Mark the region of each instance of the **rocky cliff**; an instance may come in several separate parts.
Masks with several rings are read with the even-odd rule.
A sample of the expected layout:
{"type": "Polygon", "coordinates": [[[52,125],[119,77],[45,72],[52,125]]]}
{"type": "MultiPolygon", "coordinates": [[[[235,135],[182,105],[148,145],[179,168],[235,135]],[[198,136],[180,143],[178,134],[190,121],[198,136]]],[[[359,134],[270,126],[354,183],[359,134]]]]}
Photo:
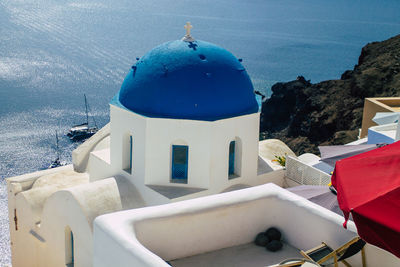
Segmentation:
{"type": "Polygon", "coordinates": [[[363,47],[358,62],[354,69],[345,71],[339,80],[330,80],[312,84],[300,75],[296,80],[284,83],[278,83],[272,86],[272,96],[262,104],[260,127],[260,139],[277,138],[283,141],[298,155],[307,152],[318,153],[317,145],[343,144],[357,139],[358,131],[361,125],[364,98],[369,97],[394,96],[400,96],[400,35],[384,41],[371,43],[363,47]]]}

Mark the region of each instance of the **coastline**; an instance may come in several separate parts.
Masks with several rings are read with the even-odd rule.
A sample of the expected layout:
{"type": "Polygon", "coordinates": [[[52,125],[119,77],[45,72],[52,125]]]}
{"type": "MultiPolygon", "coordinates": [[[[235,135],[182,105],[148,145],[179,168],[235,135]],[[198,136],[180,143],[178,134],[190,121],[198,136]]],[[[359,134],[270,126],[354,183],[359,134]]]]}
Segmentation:
{"type": "Polygon", "coordinates": [[[370,97],[388,97],[400,95],[400,34],[384,41],[369,43],[362,48],[358,61],[353,70],[346,70],[338,80],[329,80],[313,84],[301,75],[293,81],[278,83],[272,86],[272,96],[264,102],[262,106],[260,127],[261,135],[260,139],[275,138],[282,140],[298,155],[306,152],[318,154],[318,145],[340,145],[357,140],[361,123],[364,103],[364,99],[370,97]]]}

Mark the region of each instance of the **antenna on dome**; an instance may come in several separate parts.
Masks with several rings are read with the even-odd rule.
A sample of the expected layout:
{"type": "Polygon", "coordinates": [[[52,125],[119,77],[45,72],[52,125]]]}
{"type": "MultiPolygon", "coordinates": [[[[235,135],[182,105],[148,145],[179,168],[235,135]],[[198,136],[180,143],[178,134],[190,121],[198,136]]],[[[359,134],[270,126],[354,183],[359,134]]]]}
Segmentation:
{"type": "Polygon", "coordinates": [[[182,39],[182,41],[189,42],[193,42],[196,40],[191,36],[190,32],[193,27],[190,23],[191,22],[187,22],[185,26],[184,27],[186,30],[186,34],[182,39]]]}

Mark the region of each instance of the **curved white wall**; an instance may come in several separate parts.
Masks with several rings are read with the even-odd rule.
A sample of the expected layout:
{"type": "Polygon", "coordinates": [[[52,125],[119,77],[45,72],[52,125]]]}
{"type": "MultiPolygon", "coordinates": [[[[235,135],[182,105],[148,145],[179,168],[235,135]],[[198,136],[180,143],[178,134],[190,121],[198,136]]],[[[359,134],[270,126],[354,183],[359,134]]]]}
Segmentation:
{"type": "Polygon", "coordinates": [[[121,210],[121,204],[118,189],[114,178],[110,178],[95,182],[83,184],[56,191],[46,191],[47,187],[28,190],[17,195],[16,206],[18,213],[18,231],[14,231],[13,238],[14,243],[13,250],[13,266],[18,267],[32,266],[45,267],[65,267],[66,261],[66,252],[69,248],[65,248],[66,240],[65,228],[70,228],[74,234],[74,253],[75,259],[74,266],[81,267],[92,266],[92,256],[93,246],[92,241],[93,221],[95,217],[107,213],[121,210]],[[46,193],[46,199],[40,198],[34,199],[36,191],[46,193]],[[43,206],[39,211],[36,207],[39,204],[43,206]]]}

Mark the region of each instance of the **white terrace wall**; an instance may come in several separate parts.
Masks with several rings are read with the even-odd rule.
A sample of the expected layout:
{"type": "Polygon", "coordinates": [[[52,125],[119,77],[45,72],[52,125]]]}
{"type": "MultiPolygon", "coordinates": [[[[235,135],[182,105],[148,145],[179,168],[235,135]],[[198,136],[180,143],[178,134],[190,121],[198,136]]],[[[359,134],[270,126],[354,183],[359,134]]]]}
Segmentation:
{"type": "MultiPolygon", "coordinates": [[[[306,250],[319,244],[323,241],[336,248],[356,235],[354,223],[349,222],[347,230],[342,227],[343,219],[342,217],[283,189],[273,184],[268,184],[260,186],[242,190],[159,206],[127,211],[101,216],[95,220],[94,231],[94,267],[119,266],[169,266],[163,261],[179,258],[246,243],[252,242],[257,233],[264,230],[270,226],[277,226],[282,230],[284,240],[290,244],[300,249],[306,250]]],[[[400,260],[389,253],[368,244],[366,257],[368,266],[381,266],[382,261],[387,266],[399,266],[400,260]]],[[[360,257],[355,256],[349,262],[355,266],[360,266],[360,257]]]]}
{"type": "Polygon", "coordinates": [[[318,214],[314,212],[319,209],[310,203],[299,203],[295,200],[303,200],[302,198],[289,194],[278,187],[271,184],[267,186],[261,186],[269,194],[259,198],[254,198],[260,188],[245,189],[238,193],[234,191],[231,196],[220,196],[219,205],[210,199],[203,199],[202,208],[195,211],[172,214],[139,221],[135,223],[135,229],[136,237],[141,244],[157,255],[164,259],[169,260],[181,258],[252,242],[257,234],[272,226],[276,226],[282,231],[284,241],[300,249],[307,249],[317,245],[323,241],[328,242],[331,246],[336,247],[346,242],[356,235],[354,232],[343,229],[341,225],[343,219],[326,210],[318,214]],[[163,242],[157,242],[157,240],[168,240],[168,246],[163,242]]]}

